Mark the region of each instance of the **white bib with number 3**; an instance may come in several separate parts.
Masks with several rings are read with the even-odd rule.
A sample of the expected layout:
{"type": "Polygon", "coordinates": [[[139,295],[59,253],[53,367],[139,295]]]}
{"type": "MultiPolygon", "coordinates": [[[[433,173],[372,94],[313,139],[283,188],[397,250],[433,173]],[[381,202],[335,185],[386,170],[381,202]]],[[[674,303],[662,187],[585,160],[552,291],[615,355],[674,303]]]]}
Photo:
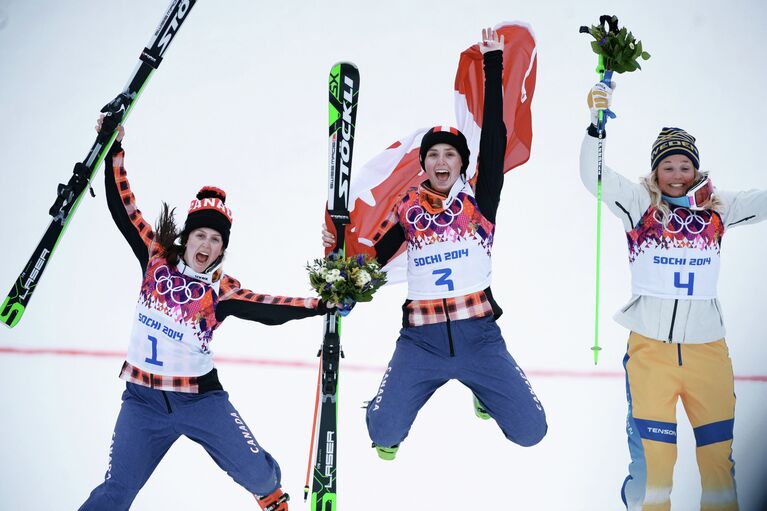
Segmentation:
{"type": "Polygon", "coordinates": [[[436,243],[419,248],[408,248],[408,298],[412,300],[455,297],[486,289],[491,284],[491,259],[486,250],[476,242],[468,239],[436,243]]]}
{"type": "Polygon", "coordinates": [[[399,221],[406,233],[408,266],[407,270],[408,290],[408,299],[419,300],[457,297],[485,289],[490,286],[492,269],[491,255],[494,227],[481,213],[468,183],[457,181],[444,209],[435,211],[423,204],[418,191],[414,190],[408,193],[398,207],[399,221]]]}

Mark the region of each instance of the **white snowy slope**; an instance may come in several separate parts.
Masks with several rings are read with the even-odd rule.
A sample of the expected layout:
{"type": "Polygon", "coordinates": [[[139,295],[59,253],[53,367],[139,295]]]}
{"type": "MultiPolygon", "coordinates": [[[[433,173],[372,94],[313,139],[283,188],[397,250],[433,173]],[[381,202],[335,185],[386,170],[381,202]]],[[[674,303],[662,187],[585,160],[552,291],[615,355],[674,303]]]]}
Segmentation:
{"type": "MultiPolygon", "coordinates": [[[[494,295],[506,312],[499,322],[512,354],[526,371],[548,414],[549,434],[538,446],[523,449],[506,441],[495,424],[474,418],[469,391],[457,383],[445,385],[421,411],[395,462],[384,463],[370,450],[361,403],[374,395],[398,333],[404,286],[384,289],[372,304],[361,304],[344,323],[339,442],[339,500],[342,511],[445,509],[608,511],[622,508],[619,493],[628,462],[624,425],[626,408],[621,362],[628,333],[609,318],[630,297],[626,242],[619,221],[603,210],[600,364],[593,367],[595,202],[578,180],[578,150],[588,119],[584,96],[595,79],[595,57],[578,26],[595,22],[607,6],[601,1],[568,2],[444,1],[358,3],[332,9],[327,2],[198,1],[126,124],[126,166],[139,205],[147,218],[155,219],[163,200],[183,211],[202,184],[224,188],[235,217],[225,270],[255,291],[296,296],[309,294],[304,264],[321,253],[319,234],[326,187],[327,71],[338,60],[354,61],[362,74],[354,164],[360,165],[401,136],[423,126],[454,123],[452,86],[459,53],[479,38],[482,26],[521,19],[533,26],[538,44],[538,74],[533,106],[534,140],[530,161],[507,176],[500,207],[494,253],[494,295]]],[[[123,382],[117,378],[121,358],[9,354],[7,348],[54,348],[119,352],[126,348],[140,277],[139,265],[108,215],[101,171],[94,183],[96,199],[85,198],[58,248],[19,326],[0,330],[0,508],[26,511],[76,509],[103,476],[123,382]]],[[[0,0],[0,217],[4,223],[0,294],[10,288],[46,226],[57,183],[65,181],[92,143],[97,111],[120,91],[168,4],[160,0],[134,0],[130,2],[0,0]]],[[[684,127],[697,138],[702,166],[721,189],[767,188],[764,169],[763,30],[767,7],[758,1],[611,2],[610,7],[653,55],[641,72],[617,77],[614,109],[619,117],[608,124],[607,164],[634,180],[648,170],[650,145],[663,125],[684,127]]],[[[217,332],[211,348],[221,356],[307,363],[309,368],[220,362],[221,381],[260,442],[282,464],[284,485],[298,510],[306,468],[321,322],[316,318],[272,328],[230,318],[217,332]]],[[[767,375],[764,254],[767,224],[732,229],[724,238],[719,292],[728,328],[727,338],[736,375],[767,375]]],[[[174,446],[136,500],[133,509],[254,509],[255,503],[193,443],[184,439],[174,446]]],[[[767,412],[763,404],[767,383],[738,379],[734,457],[742,510],[756,511],[767,468],[767,412]]],[[[679,459],[675,474],[674,511],[696,511],[700,491],[692,432],[680,407],[679,459]]]]}

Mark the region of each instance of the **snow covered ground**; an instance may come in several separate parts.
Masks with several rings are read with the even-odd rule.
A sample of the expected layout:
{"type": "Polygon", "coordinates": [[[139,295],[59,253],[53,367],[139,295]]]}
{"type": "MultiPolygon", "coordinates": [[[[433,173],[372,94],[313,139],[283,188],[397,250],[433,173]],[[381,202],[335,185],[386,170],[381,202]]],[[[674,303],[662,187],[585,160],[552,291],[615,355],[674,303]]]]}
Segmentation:
{"type": "MultiPolygon", "coordinates": [[[[399,1],[330,7],[326,2],[199,1],[127,122],[126,165],[140,207],[148,218],[156,218],[162,199],[183,210],[200,185],[215,184],[227,190],[235,217],[226,270],[259,293],[307,295],[304,263],[320,253],[318,239],[326,177],[326,76],[331,63],[349,59],[360,67],[362,83],[354,159],[359,165],[403,135],[423,126],[454,123],[452,84],[459,53],[479,38],[481,27],[516,18],[532,24],[538,43],[538,81],[533,102],[534,144],[530,161],[507,177],[499,213],[494,258],[494,294],[505,311],[500,323],[512,354],[526,371],[547,412],[550,432],[540,445],[524,449],[508,443],[494,424],[474,418],[469,392],[457,383],[444,386],[423,409],[394,463],[380,462],[369,447],[361,403],[373,395],[395,343],[405,288],[384,289],[374,303],[360,305],[344,323],[345,360],[341,376],[339,463],[340,510],[348,511],[439,509],[621,510],[619,491],[628,463],[624,426],[626,407],[621,362],[628,334],[609,318],[630,296],[625,244],[619,221],[604,211],[600,366],[592,365],[595,204],[577,177],[578,150],[588,119],[584,95],[595,78],[587,37],[577,31],[603,14],[604,2],[511,2],[399,1]]],[[[119,356],[29,355],[11,349],[64,349],[120,353],[125,349],[140,276],[137,263],[108,216],[100,173],[94,184],[97,198],[84,200],[58,249],[20,325],[0,332],[0,508],[27,511],[76,509],[105,472],[109,440],[120,403],[119,356]]],[[[10,286],[41,236],[56,189],[92,143],[98,109],[120,91],[167,5],[163,0],[131,2],[0,0],[0,151],[1,215],[4,225],[0,285],[10,286]]],[[[649,147],[662,126],[681,126],[697,137],[703,166],[722,189],[767,188],[764,168],[763,33],[767,7],[759,1],[702,2],[611,2],[610,7],[653,54],[643,71],[619,78],[605,161],[633,180],[648,171],[649,147]]],[[[213,346],[224,386],[259,440],[281,463],[285,488],[299,505],[306,468],[321,322],[317,318],[273,328],[230,319],[218,330],[213,346]]],[[[767,375],[763,297],[766,224],[733,229],[725,238],[719,290],[735,372],[741,376],[767,375]]],[[[193,443],[182,439],[172,448],[136,501],[133,509],[253,509],[256,504],[193,443]]],[[[742,510],[758,511],[767,473],[765,381],[738,380],[734,459],[742,510]]],[[[679,454],[673,496],[674,511],[696,510],[699,490],[692,432],[680,407],[679,454]]]]}
{"type": "MultiPolygon", "coordinates": [[[[625,397],[620,377],[584,378],[536,374],[529,359],[524,359],[536,392],[546,407],[550,428],[547,436],[539,445],[525,449],[507,442],[492,421],[481,421],[473,415],[470,392],[456,382],[444,386],[424,407],[394,462],[381,462],[370,447],[361,404],[373,396],[383,370],[343,368],[341,386],[339,441],[339,509],[366,511],[414,510],[418,509],[557,510],[580,511],[621,509],[619,490],[628,464],[624,427],[625,397]]],[[[117,358],[73,358],[50,356],[1,355],[0,370],[12,391],[3,392],[0,434],[4,466],[0,489],[3,510],[75,510],[104,476],[111,433],[119,407],[122,384],[115,376],[122,361],[117,358]]],[[[316,375],[315,367],[291,369],[266,365],[219,363],[221,379],[236,407],[261,443],[281,463],[284,487],[299,504],[305,477],[316,375]]],[[[137,498],[132,509],[142,511],[161,509],[253,509],[252,498],[219,469],[200,447],[184,437],[175,444],[137,498]]],[[[758,423],[764,424],[765,383],[737,382],[738,416],[735,425],[735,458],[742,509],[760,511],[755,504],[758,492],[764,489],[764,460],[767,453],[758,423]]],[[[680,408],[679,461],[676,468],[672,507],[676,511],[696,511],[700,487],[694,460],[694,437],[680,408]]],[[[346,348],[349,365],[365,348],[364,335],[350,327],[346,348]]],[[[293,327],[284,327],[282,334],[296,351],[311,352],[314,342],[296,338],[293,327]]],[[[616,364],[606,360],[602,369],[615,369],[616,364]]],[[[262,352],[261,342],[252,350],[262,352]]]]}

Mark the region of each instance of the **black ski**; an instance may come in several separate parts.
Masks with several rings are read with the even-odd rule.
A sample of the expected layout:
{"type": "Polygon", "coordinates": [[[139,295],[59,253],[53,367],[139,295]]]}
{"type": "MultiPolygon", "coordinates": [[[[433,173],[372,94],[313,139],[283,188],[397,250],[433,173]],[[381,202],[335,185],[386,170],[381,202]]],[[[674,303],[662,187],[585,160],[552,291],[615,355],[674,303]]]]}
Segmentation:
{"type": "Polygon", "coordinates": [[[147,46],[142,51],[139,62],[125,88],[117,97],[100,110],[111,118],[105,125],[109,125],[112,129],[103,128],[83,161],[75,164],[72,176],[66,184],[59,184],[55,201],[48,212],[53,218],[33,254],[0,307],[0,321],[11,328],[19,322],[34,291],[53,253],[68,225],[97,170],[115,139],[117,125],[123,123],[152,75],[161,63],[164,54],[197,0],[172,0],[170,6],[165,14],[147,46]]]}
{"type": "MultiPolygon", "coordinates": [[[[337,464],[338,460],[337,437],[338,385],[339,363],[343,353],[340,343],[341,316],[334,312],[325,315],[323,343],[319,353],[320,361],[320,375],[317,393],[319,415],[313,435],[313,453],[314,467],[310,509],[314,511],[337,511],[337,464]]],[[[349,222],[348,200],[353,146],[354,142],[359,85],[359,70],[352,64],[343,62],[332,66],[329,77],[329,163],[328,186],[328,211],[336,230],[336,242],[335,251],[345,257],[345,244],[344,235],[345,227],[349,222]]],[[[305,489],[305,500],[308,493],[308,485],[305,489]]]]}

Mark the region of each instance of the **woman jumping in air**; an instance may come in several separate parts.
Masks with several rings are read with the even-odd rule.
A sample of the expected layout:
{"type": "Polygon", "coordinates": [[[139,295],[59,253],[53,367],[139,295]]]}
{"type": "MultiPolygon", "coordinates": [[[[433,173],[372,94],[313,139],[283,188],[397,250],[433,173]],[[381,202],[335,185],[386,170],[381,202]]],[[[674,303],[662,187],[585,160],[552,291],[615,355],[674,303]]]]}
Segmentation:
{"type": "MultiPolygon", "coordinates": [[[[155,231],[136,207],[123,164],[125,154],[121,146],[124,131],[119,127],[119,134],[108,156],[105,175],[107,202],[115,222],[139,261],[143,275],[127,356],[120,374],[126,385],[110,448],[110,464],[103,483],[93,490],[80,511],[126,510],[172,444],[182,435],[201,445],[221,468],[256,498],[261,508],[270,511],[288,511],[287,496],[280,488],[280,468],[271,455],[263,449],[230,401],[219,380],[209,347],[215,331],[228,315],[271,325],[322,314],[328,309],[315,298],[292,298],[259,294],[242,287],[237,280],[222,272],[222,263],[229,240],[232,218],[223,190],[205,186],[191,202],[184,227],[178,232],[171,211],[165,204],[155,231]]],[[[96,128],[101,129],[103,115],[96,128]]]]}
{"type": "MultiPolygon", "coordinates": [[[[368,431],[379,456],[386,460],[394,459],[400,444],[407,436],[418,412],[436,390],[451,379],[457,379],[473,391],[476,414],[484,419],[494,418],[506,437],[519,445],[530,446],[539,442],[547,432],[545,413],[526,376],[507,350],[496,320],[502,312],[491,292],[491,257],[497,209],[504,178],[503,166],[506,143],[502,91],[503,40],[493,29],[485,29],[479,49],[483,55],[485,76],[484,105],[476,182],[470,183],[466,177],[470,153],[465,136],[455,128],[436,126],[424,134],[420,148],[420,163],[428,179],[402,197],[374,239],[375,258],[384,266],[406,243],[408,295],[403,308],[403,325],[394,353],[379,388],[367,408],[368,431]]],[[[325,247],[333,245],[334,236],[326,230],[323,234],[325,247]]]]}

